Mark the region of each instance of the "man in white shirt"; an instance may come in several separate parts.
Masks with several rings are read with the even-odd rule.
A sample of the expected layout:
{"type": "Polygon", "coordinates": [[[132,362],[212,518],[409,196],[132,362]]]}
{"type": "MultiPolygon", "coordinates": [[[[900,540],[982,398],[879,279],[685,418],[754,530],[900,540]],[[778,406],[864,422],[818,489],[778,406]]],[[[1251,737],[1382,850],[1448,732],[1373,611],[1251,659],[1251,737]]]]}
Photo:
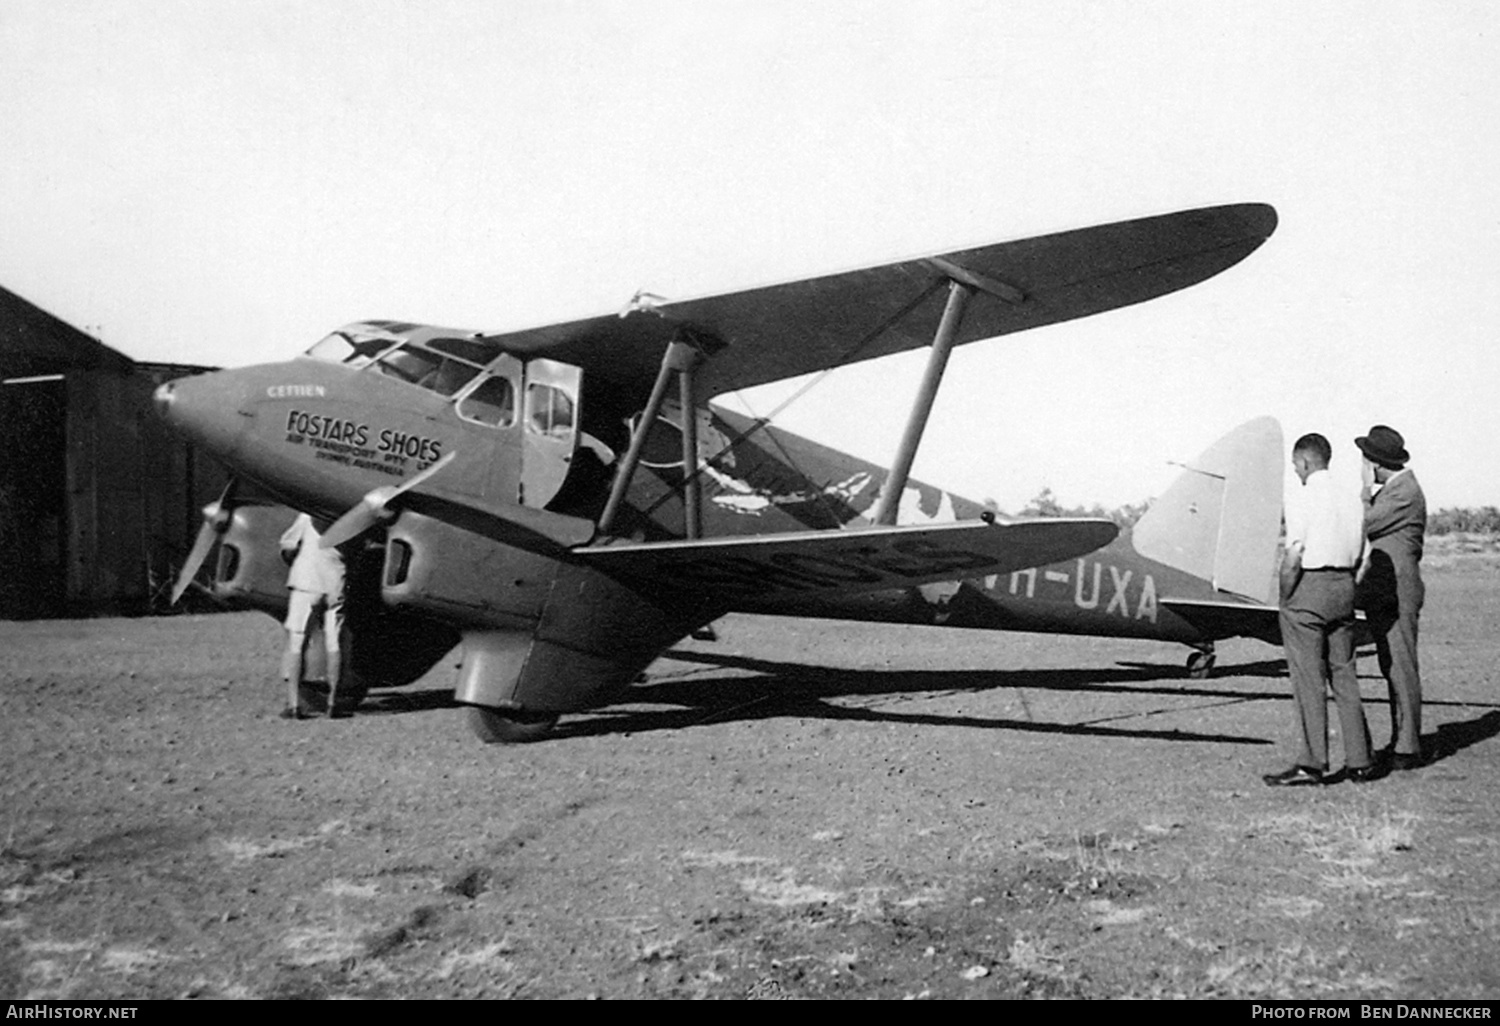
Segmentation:
{"type": "Polygon", "coordinates": [[[1328,768],[1326,691],[1331,687],[1339,715],[1345,751],[1345,778],[1360,783],[1373,779],[1369,737],[1355,670],[1354,629],[1355,572],[1364,551],[1363,508],[1357,493],[1343,494],[1327,471],[1332,447],[1321,434],[1306,434],[1293,446],[1292,463],[1303,488],[1288,499],[1286,511],[1287,541],[1281,572],[1280,626],[1295,700],[1298,749],[1292,768],[1262,778],[1271,786],[1323,784],[1328,768]]]}
{"type": "Polygon", "coordinates": [[[307,630],[316,609],[321,604],[324,616],[323,627],[329,688],[328,715],[333,716],[341,670],[340,635],[344,620],[344,560],[337,548],[320,548],[320,535],[308,514],[301,514],[280,539],[281,555],[292,564],[287,583],[289,590],[289,606],[286,620],[287,640],[281,667],[281,675],[287,688],[288,704],[281,714],[282,718],[303,719],[307,715],[301,704],[299,690],[307,630]]]}

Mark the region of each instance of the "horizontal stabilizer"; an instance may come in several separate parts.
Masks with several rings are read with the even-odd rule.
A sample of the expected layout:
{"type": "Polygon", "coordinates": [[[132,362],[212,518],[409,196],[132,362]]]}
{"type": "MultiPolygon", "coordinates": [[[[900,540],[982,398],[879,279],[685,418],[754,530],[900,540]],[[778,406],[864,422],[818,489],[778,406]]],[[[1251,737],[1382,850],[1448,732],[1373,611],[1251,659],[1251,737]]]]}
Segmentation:
{"type": "Polygon", "coordinates": [[[818,594],[878,591],[940,581],[1002,573],[1071,559],[1109,544],[1119,531],[1111,521],[1096,519],[1051,519],[992,524],[981,521],[840,531],[801,532],[744,537],[610,545],[574,550],[573,557],[656,595],[668,591],[695,597],[728,610],[775,612],[779,604],[818,594]]]}
{"type": "Polygon", "coordinates": [[[1274,606],[1228,601],[1211,601],[1163,598],[1158,605],[1187,621],[1206,637],[1217,639],[1236,637],[1256,638],[1272,644],[1281,644],[1278,609],[1274,606]]]}

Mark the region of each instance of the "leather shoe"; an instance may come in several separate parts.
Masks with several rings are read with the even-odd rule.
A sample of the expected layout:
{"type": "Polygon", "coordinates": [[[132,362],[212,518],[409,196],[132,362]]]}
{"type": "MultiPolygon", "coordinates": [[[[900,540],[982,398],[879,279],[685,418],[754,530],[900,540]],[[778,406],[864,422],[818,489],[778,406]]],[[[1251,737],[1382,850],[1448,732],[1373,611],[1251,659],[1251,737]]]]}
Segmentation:
{"type": "Polygon", "coordinates": [[[1292,786],[1317,785],[1323,783],[1323,773],[1319,770],[1301,766],[1294,766],[1279,773],[1262,775],[1264,782],[1270,786],[1292,786]]]}
{"type": "Polygon", "coordinates": [[[1409,771],[1421,768],[1425,764],[1421,754],[1411,753],[1394,753],[1391,758],[1391,768],[1395,771],[1409,771]]]}
{"type": "Polygon", "coordinates": [[[1345,778],[1352,783],[1363,784],[1379,779],[1381,775],[1376,766],[1370,766],[1345,768],[1345,778]]]}

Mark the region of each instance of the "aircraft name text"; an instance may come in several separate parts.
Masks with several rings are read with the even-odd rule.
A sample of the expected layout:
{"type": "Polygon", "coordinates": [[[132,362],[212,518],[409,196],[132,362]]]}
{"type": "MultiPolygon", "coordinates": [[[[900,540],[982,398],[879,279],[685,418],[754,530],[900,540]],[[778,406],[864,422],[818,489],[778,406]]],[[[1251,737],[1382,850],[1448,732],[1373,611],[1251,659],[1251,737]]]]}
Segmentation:
{"type": "Polygon", "coordinates": [[[404,476],[409,461],[416,460],[420,468],[437,460],[442,454],[443,440],[386,428],[375,431],[366,424],[294,409],[288,412],[285,442],[295,445],[306,444],[318,449],[317,458],[397,476],[404,476]]]}
{"type": "Polygon", "coordinates": [[[289,435],[293,434],[309,438],[316,438],[364,447],[368,442],[368,426],[343,419],[317,415],[294,409],[288,413],[286,428],[289,435]]]}
{"type": "Polygon", "coordinates": [[[326,387],[322,385],[302,384],[284,384],[282,385],[267,386],[266,391],[267,397],[272,399],[289,398],[323,398],[326,394],[326,387]]]}

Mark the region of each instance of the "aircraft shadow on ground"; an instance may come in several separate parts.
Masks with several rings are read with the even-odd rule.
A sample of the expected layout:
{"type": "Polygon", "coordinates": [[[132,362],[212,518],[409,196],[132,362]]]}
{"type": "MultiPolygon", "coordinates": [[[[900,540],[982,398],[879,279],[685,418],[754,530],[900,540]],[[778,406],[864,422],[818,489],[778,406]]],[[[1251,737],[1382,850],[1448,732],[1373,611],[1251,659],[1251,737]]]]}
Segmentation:
{"type": "MultiPolygon", "coordinates": [[[[679,709],[653,710],[606,708],[565,719],[551,736],[557,738],[681,729],[707,724],[794,716],[837,720],[998,729],[1035,733],[1264,745],[1276,742],[1258,737],[1104,726],[1109,720],[1136,719],[1185,710],[1177,705],[1082,723],[1061,723],[1021,719],[899,712],[889,706],[938,696],[1008,689],[1205,699],[1216,705],[1256,701],[1290,701],[1290,689],[1283,684],[1272,690],[1239,690],[1191,681],[1181,668],[1124,660],[1111,668],[1018,670],[858,670],[814,666],[712,652],[674,650],[666,654],[676,661],[751,672],[755,676],[695,678],[687,674],[637,686],[621,698],[621,703],[675,705],[679,709]],[[832,699],[886,699],[876,704],[837,704],[832,699]]],[[[1443,724],[1423,740],[1434,762],[1500,733],[1500,704],[1425,699],[1424,705],[1491,709],[1474,720],[1443,724]]],[[[450,688],[428,688],[414,691],[375,691],[363,701],[357,716],[398,715],[459,707],[450,688]]],[[[1286,678],[1285,661],[1277,659],[1219,666],[1217,677],[1286,678]]],[[[1379,697],[1365,696],[1367,714],[1384,703],[1379,697]]]]}
{"type": "MultiPolygon", "coordinates": [[[[1288,699],[1283,690],[1254,692],[1190,685],[1144,686],[1163,679],[1184,680],[1183,670],[1156,665],[1122,664],[1112,668],[1024,670],[861,670],[812,666],[718,653],[674,650],[667,655],[679,661],[753,672],[757,676],[701,679],[684,676],[638,686],[620,701],[680,706],[669,710],[605,709],[559,725],[555,738],[684,728],[706,724],[794,716],[835,720],[965,727],[1065,735],[1261,745],[1275,744],[1267,738],[1166,729],[1159,730],[1101,725],[1102,721],[1083,723],[1062,723],[1023,718],[989,717],[898,711],[891,706],[941,695],[992,691],[1000,688],[1216,699],[1226,702],[1288,699]],[[886,699],[887,701],[847,704],[833,699],[886,699]]],[[[1268,663],[1247,664],[1250,674],[1265,675],[1268,663]]],[[[1180,710],[1143,710],[1131,719],[1180,710]]]]}
{"type": "Polygon", "coordinates": [[[359,707],[357,715],[391,715],[460,707],[455,700],[452,687],[408,691],[404,690],[374,691],[366,697],[359,707]]]}
{"type": "MultiPolygon", "coordinates": [[[[1212,675],[1218,678],[1237,677],[1285,678],[1287,674],[1285,659],[1273,659],[1234,664],[1220,664],[1212,675]]],[[[1169,670],[1160,664],[1130,661],[1120,661],[1116,665],[1148,672],[1156,679],[1190,679],[1183,669],[1169,670]]],[[[1181,694],[1182,687],[1161,689],[1164,693],[1181,694]]]]}
{"type": "Polygon", "coordinates": [[[1441,724],[1434,733],[1424,736],[1423,745],[1430,757],[1430,761],[1436,763],[1453,755],[1466,748],[1500,734],[1500,712],[1493,709],[1471,720],[1441,724]]]}

